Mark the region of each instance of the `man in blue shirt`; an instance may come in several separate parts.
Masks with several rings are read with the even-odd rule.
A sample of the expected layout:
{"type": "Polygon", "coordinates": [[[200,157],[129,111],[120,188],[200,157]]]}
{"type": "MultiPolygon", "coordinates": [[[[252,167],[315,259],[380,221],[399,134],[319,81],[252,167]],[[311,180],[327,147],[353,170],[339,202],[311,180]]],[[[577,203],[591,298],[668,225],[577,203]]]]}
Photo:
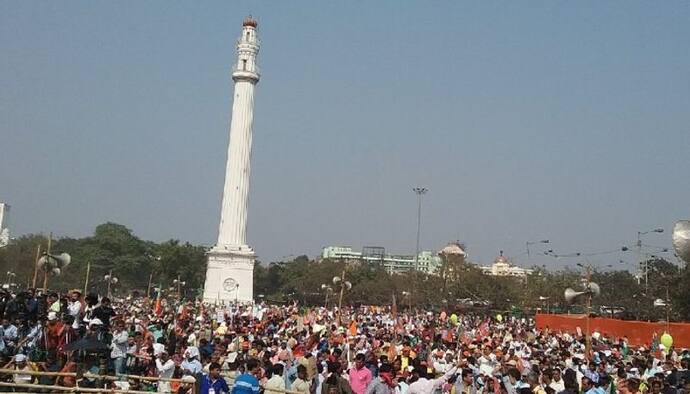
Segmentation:
{"type": "Polygon", "coordinates": [[[245,372],[237,378],[232,388],[231,394],[259,394],[260,389],[257,377],[260,372],[259,362],[255,359],[250,359],[246,364],[245,372]]]}
{"type": "Polygon", "coordinates": [[[209,374],[203,376],[203,378],[201,382],[200,391],[201,394],[214,394],[229,393],[230,389],[224,379],[220,375],[221,366],[217,363],[211,363],[209,367],[209,374]]]}

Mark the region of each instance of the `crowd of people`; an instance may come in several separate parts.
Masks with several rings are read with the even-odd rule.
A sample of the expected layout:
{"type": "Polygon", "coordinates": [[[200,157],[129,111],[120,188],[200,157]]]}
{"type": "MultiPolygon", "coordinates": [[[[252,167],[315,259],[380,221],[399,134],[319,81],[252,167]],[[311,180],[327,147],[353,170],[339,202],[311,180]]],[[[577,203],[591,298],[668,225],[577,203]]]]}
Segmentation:
{"type": "Polygon", "coordinates": [[[115,300],[74,290],[66,293],[48,292],[44,294],[32,290],[6,291],[0,295],[0,368],[0,381],[20,384],[53,385],[186,393],[276,394],[286,392],[296,394],[529,394],[604,394],[645,392],[671,394],[690,393],[690,354],[687,349],[667,348],[653,340],[645,347],[630,347],[625,338],[612,338],[603,333],[593,333],[587,342],[584,333],[566,333],[537,329],[530,318],[462,313],[454,311],[397,311],[396,306],[331,308],[264,304],[220,305],[160,298],[129,297],[115,300]],[[74,376],[31,375],[31,371],[66,372],[88,372],[74,376]],[[132,375],[165,379],[141,380],[132,375]],[[101,379],[98,375],[111,375],[117,379],[101,379]]]}

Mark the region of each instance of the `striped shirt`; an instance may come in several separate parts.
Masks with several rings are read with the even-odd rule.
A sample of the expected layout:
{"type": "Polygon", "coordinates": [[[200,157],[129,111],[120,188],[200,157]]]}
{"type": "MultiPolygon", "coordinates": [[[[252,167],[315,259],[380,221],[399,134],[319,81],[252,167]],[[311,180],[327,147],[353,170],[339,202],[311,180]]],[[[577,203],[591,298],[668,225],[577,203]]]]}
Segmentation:
{"type": "Polygon", "coordinates": [[[237,378],[232,388],[231,393],[234,394],[259,394],[260,389],[258,381],[256,377],[248,373],[244,373],[237,378]]]}

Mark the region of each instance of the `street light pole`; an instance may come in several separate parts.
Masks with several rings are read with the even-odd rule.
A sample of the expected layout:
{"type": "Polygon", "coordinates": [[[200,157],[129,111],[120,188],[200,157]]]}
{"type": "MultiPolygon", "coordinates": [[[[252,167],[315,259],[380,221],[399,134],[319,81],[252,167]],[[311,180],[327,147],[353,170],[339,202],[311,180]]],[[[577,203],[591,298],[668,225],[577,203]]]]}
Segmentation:
{"type": "MultiPolygon", "coordinates": [[[[638,250],[638,257],[640,260],[640,265],[641,267],[643,262],[642,259],[642,253],[641,251],[642,247],[641,236],[647,234],[654,232],[655,233],[663,233],[665,229],[661,228],[657,228],[651,230],[640,232],[639,230],[637,233],[637,241],[636,245],[638,250]]],[[[648,265],[649,261],[645,257],[644,264],[645,288],[645,294],[648,294],[648,265]]]]}
{"type": "Polygon", "coordinates": [[[429,190],[426,188],[420,187],[416,187],[412,189],[418,197],[417,233],[416,240],[416,247],[415,254],[414,267],[415,271],[419,271],[419,264],[420,240],[421,216],[422,196],[429,190]]]}
{"type": "MultiPolygon", "coordinates": [[[[586,328],[585,345],[586,359],[591,361],[592,357],[591,352],[592,347],[591,346],[590,323],[590,318],[592,306],[592,300],[593,296],[592,292],[588,291],[586,295],[586,328]]],[[[586,287],[589,290],[590,287],[589,284],[591,281],[591,265],[585,266],[578,262],[577,265],[585,269],[585,273],[586,287]]]]}
{"type": "Polygon", "coordinates": [[[112,278],[113,278],[112,274],[112,270],[110,270],[108,275],[107,276],[107,295],[110,299],[111,295],[111,290],[112,278]]]}

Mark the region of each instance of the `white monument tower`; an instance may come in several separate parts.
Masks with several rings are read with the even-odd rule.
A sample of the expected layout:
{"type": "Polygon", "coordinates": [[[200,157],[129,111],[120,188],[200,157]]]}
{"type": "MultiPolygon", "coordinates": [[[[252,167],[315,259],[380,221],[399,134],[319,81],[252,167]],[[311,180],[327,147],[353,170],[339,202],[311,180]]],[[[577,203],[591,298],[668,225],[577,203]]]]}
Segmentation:
{"type": "Polygon", "coordinates": [[[203,300],[210,302],[251,302],[253,298],[253,273],[255,257],[254,251],[246,242],[247,215],[252,141],[254,91],[260,77],[256,60],[260,44],[257,34],[257,22],[249,16],[243,22],[242,32],[237,44],[238,57],[237,64],[233,67],[232,76],[235,83],[227,162],[220,223],[217,243],[209,252],[203,300]]]}
{"type": "Polygon", "coordinates": [[[0,202],[0,247],[8,246],[10,238],[9,229],[7,227],[7,217],[10,209],[9,205],[3,202],[0,202]]]}

